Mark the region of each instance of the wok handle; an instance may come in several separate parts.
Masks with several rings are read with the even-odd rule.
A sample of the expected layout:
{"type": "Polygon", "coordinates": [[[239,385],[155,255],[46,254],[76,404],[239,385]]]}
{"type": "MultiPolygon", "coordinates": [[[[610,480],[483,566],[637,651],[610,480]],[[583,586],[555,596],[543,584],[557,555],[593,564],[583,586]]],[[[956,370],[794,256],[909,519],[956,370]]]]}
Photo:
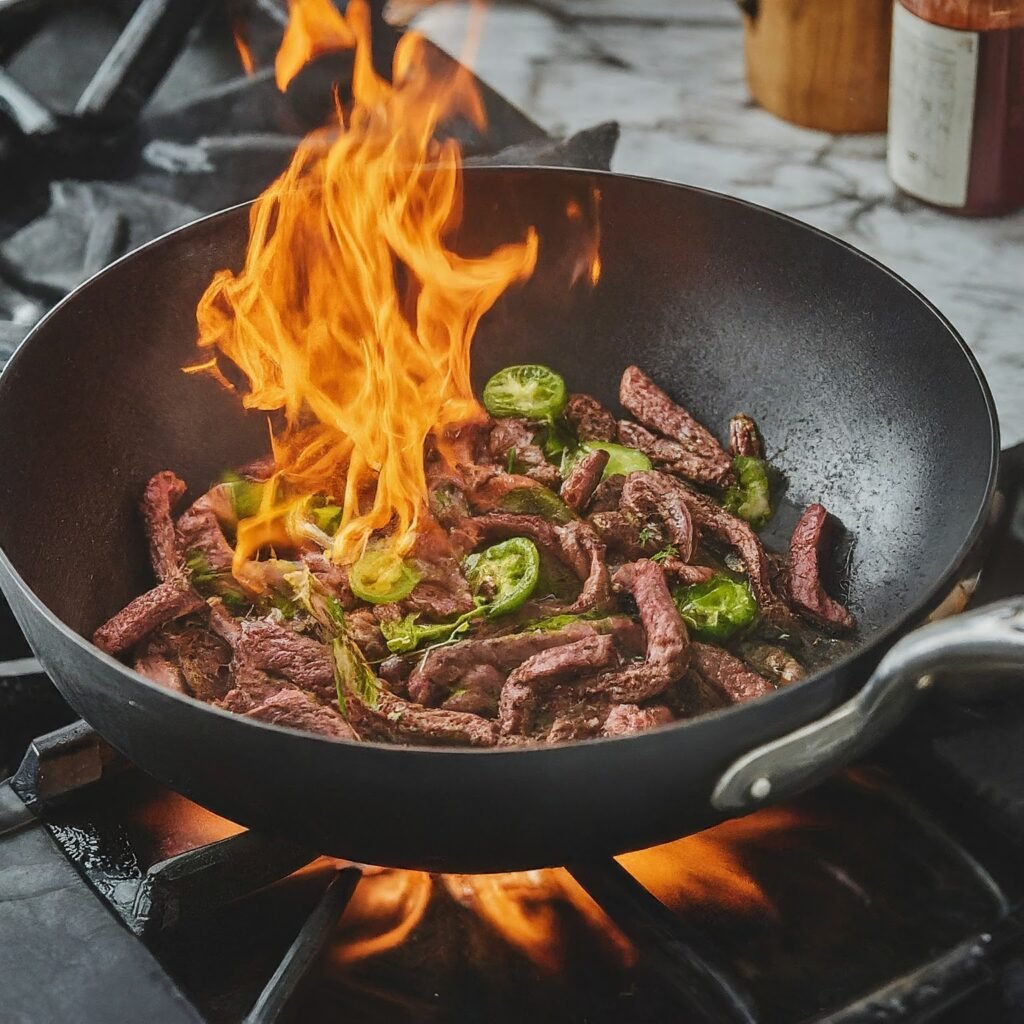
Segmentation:
{"type": "Polygon", "coordinates": [[[1024,677],[1024,596],[1018,596],[924,626],[903,637],[887,652],[865,686],[855,696],[820,719],[740,756],[721,776],[711,795],[713,808],[731,815],[747,813],[766,803],[788,798],[823,780],[877,743],[902,720],[921,694],[934,686],[968,701],[992,695],[993,688],[968,678],[983,673],[988,681],[1005,685],[1011,672],[1024,677]],[[955,676],[935,676],[941,670],[955,670],[955,676]]]}

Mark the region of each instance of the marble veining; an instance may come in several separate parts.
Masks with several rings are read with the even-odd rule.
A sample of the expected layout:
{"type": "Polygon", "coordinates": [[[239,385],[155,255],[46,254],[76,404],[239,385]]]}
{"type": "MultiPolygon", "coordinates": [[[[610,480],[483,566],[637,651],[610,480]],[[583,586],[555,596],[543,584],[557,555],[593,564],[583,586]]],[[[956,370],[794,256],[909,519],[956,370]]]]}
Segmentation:
{"type": "MultiPolygon", "coordinates": [[[[737,8],[727,0],[499,0],[488,8],[478,40],[475,67],[480,75],[553,134],[568,133],[612,117],[622,124],[622,134],[613,170],[678,181],[729,193],[783,212],[837,235],[891,267],[929,298],[962,333],[984,368],[999,410],[1004,447],[1024,440],[1024,211],[999,219],[968,219],[940,212],[897,192],[886,174],[884,135],[834,136],[788,124],[753,105],[744,82],[741,23],[737,8]]],[[[461,53],[467,14],[463,3],[442,2],[420,13],[415,25],[446,50],[461,53]]]]}

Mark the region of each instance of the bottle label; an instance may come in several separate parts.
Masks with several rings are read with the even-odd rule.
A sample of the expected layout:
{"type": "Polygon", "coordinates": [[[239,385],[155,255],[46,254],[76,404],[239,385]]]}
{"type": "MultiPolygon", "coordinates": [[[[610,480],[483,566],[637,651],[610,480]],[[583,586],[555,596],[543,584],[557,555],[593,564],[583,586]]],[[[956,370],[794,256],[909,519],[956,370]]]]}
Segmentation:
{"type": "Polygon", "coordinates": [[[889,104],[888,165],[892,180],[906,192],[938,205],[961,208],[967,199],[979,51],[979,33],[949,29],[920,19],[897,2],[894,8],[889,104]]]}

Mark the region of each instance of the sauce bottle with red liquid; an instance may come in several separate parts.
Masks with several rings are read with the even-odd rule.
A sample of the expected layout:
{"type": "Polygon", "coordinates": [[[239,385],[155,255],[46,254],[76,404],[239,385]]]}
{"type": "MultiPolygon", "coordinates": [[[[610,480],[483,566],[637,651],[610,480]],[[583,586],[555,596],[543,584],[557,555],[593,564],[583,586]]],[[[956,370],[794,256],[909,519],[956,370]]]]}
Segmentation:
{"type": "Polygon", "coordinates": [[[897,0],[894,11],[890,82],[888,160],[889,173],[898,188],[932,205],[968,215],[995,215],[1024,207],[1024,0],[897,0]]]}

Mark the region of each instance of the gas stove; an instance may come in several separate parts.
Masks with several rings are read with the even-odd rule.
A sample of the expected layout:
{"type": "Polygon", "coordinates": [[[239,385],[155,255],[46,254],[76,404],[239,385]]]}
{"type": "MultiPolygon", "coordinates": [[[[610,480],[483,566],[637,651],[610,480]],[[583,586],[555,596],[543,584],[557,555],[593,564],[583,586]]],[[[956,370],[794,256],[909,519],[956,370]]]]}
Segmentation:
{"type": "MultiPolygon", "coordinates": [[[[336,1020],[359,1022],[697,1022],[793,1024],[899,1021],[1024,1021],[1024,707],[928,706],[867,762],[800,799],[670,844],[608,860],[510,875],[434,875],[342,862],[227,822],[152,781],[117,754],[62,702],[6,612],[0,618],[0,767],[0,808],[0,1021],[252,1022],[336,1020]]],[[[0,354],[5,354],[52,303],[94,271],[139,244],[200,214],[252,198],[282,169],[300,136],[328,116],[332,81],[346,81],[345,55],[327,55],[308,65],[283,94],[274,85],[272,63],[284,20],[284,6],[265,0],[208,7],[190,0],[53,5],[0,0],[0,170],[10,186],[0,193],[0,354]]],[[[481,135],[457,126],[472,160],[607,167],[617,136],[612,124],[557,141],[484,86],[489,128],[481,135]]],[[[1018,450],[1004,458],[1003,519],[990,541],[979,601],[1013,593],[1024,576],[1024,458],[1018,450]]],[[[376,8],[378,60],[386,67],[400,31],[376,8]]]]}

